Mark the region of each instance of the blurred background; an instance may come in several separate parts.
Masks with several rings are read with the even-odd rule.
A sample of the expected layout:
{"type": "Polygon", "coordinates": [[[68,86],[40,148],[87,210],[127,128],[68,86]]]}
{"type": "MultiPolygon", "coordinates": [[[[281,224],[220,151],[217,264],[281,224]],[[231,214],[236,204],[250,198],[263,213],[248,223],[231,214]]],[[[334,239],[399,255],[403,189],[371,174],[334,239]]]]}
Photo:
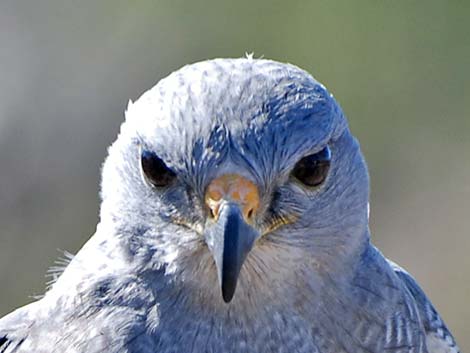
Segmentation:
{"type": "Polygon", "coordinates": [[[201,1],[45,0],[41,1],[1,0],[0,5],[0,281],[0,316],[33,300],[31,296],[44,293],[47,271],[64,249],[74,254],[93,233],[98,220],[100,168],[108,145],[116,138],[128,99],[135,100],[162,77],[185,64],[213,57],[241,57],[246,52],[297,65],[307,70],[328,87],[338,100],[349,118],[352,131],[359,139],[368,162],[371,176],[371,227],[374,241],[385,254],[409,270],[421,284],[454,333],[463,351],[470,351],[470,115],[470,2],[355,1],[201,1]]]}

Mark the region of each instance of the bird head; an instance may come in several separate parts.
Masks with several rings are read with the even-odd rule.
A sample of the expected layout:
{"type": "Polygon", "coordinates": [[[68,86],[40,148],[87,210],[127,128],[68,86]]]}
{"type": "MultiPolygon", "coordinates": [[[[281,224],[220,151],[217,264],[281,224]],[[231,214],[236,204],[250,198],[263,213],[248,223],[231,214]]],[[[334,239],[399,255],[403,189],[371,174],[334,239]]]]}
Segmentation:
{"type": "Polygon", "coordinates": [[[130,103],[118,138],[111,148],[103,169],[101,218],[104,223],[111,224],[130,261],[139,261],[148,268],[165,268],[166,273],[180,276],[181,280],[203,282],[215,278],[223,300],[227,303],[233,299],[238,282],[245,277],[246,285],[243,291],[256,290],[257,282],[274,282],[309,267],[322,271],[344,271],[353,261],[362,244],[367,241],[368,175],[358,144],[349,131],[346,120],[338,104],[329,92],[306,72],[294,66],[271,61],[247,59],[216,59],[186,66],[163,79],[134,103],[130,103]]]}

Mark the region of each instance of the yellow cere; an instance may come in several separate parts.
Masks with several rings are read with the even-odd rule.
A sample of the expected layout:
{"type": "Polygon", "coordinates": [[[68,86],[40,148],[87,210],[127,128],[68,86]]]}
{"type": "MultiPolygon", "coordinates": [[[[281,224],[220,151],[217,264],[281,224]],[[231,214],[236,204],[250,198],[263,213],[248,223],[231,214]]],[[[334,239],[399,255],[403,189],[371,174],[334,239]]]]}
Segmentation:
{"type": "Polygon", "coordinates": [[[259,205],[259,196],[258,189],[254,183],[246,178],[237,174],[225,174],[211,181],[207,188],[205,195],[205,202],[211,211],[214,218],[217,220],[220,206],[225,201],[230,201],[239,204],[246,222],[250,222],[258,209],[259,205]]]}

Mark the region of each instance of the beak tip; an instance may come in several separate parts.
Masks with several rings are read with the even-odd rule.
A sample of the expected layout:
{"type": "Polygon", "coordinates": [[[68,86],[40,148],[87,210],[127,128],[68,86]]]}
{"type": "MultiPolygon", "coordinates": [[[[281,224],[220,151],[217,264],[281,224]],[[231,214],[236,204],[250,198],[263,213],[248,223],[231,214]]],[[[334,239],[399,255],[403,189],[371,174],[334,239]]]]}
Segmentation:
{"type": "Polygon", "coordinates": [[[222,297],[225,303],[229,304],[232,300],[234,295],[235,289],[226,289],[222,288],[222,297]]]}
{"type": "Polygon", "coordinates": [[[223,301],[227,304],[229,304],[231,302],[232,298],[233,297],[227,297],[223,295],[223,301]]]}

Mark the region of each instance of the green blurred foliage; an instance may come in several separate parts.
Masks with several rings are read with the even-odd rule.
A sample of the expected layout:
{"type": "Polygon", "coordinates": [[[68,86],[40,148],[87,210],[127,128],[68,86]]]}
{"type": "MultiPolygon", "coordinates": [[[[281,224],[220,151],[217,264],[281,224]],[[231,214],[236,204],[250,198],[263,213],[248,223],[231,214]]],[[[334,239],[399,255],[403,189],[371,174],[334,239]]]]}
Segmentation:
{"type": "Polygon", "coordinates": [[[185,64],[213,57],[240,57],[246,52],[301,66],[326,85],[339,101],[350,120],[351,129],[359,139],[369,164],[372,185],[371,206],[371,226],[374,241],[389,256],[407,268],[421,283],[455,334],[463,350],[470,350],[468,331],[470,287],[470,25],[470,2],[458,1],[247,1],[141,1],[3,0],[0,4],[0,219],[2,227],[0,233],[0,316],[31,300],[28,296],[44,292],[46,270],[60,254],[56,248],[76,252],[93,232],[98,218],[99,168],[109,146],[118,132],[128,98],[133,100],[167,74],[185,64]]]}

